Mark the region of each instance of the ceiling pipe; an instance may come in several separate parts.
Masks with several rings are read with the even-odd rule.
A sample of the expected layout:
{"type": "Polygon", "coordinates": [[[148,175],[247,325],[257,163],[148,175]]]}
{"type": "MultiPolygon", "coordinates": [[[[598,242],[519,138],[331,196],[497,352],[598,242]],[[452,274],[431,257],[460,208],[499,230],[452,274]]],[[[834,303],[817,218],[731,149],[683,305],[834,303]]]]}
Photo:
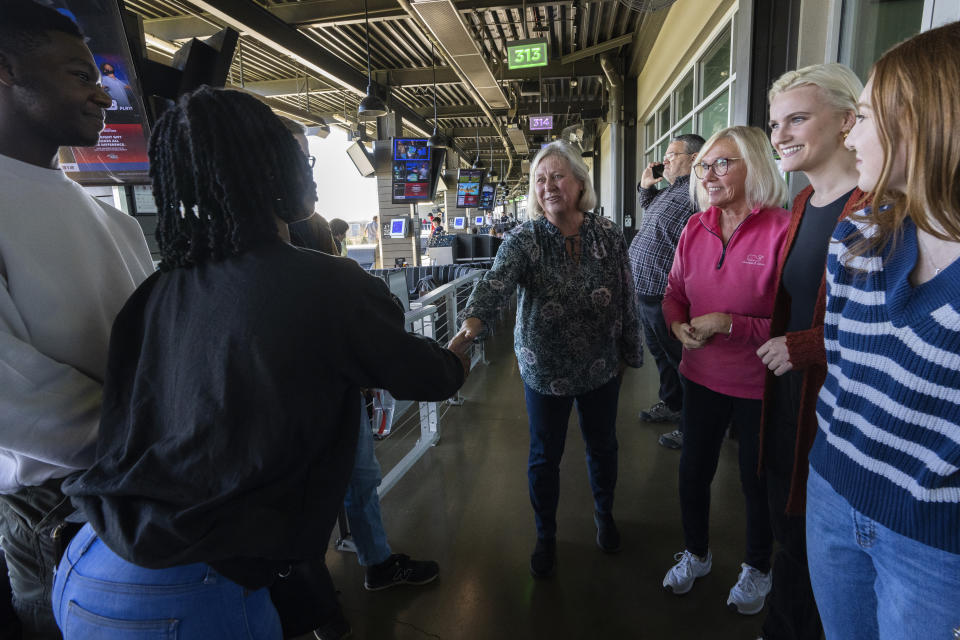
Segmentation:
{"type": "Polygon", "coordinates": [[[399,5],[429,40],[444,59],[449,67],[456,73],[462,83],[473,97],[480,108],[489,119],[501,140],[508,158],[508,165],[507,176],[512,171],[513,161],[513,154],[502,128],[482,97],[466,76],[462,72],[449,55],[446,50],[422,20],[419,15],[411,6],[407,0],[397,0],[399,5]]]}

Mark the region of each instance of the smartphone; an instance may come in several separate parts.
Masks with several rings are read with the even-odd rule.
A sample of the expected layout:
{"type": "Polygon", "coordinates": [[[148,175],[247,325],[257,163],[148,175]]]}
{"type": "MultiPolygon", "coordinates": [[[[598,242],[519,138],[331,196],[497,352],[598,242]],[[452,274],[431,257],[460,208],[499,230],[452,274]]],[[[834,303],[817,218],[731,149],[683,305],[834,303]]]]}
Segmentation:
{"type": "Polygon", "coordinates": [[[658,179],[663,177],[664,166],[663,163],[659,163],[652,166],[652,173],[653,177],[658,179]]]}

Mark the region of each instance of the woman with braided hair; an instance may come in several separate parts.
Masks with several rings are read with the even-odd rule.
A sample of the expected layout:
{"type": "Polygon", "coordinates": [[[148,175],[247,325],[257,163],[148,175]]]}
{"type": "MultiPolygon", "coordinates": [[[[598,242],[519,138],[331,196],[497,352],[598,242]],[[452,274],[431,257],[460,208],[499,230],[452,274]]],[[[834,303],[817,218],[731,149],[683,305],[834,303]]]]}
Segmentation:
{"type": "Polygon", "coordinates": [[[133,293],[113,325],[96,459],[90,470],[68,479],[63,487],[87,522],[63,556],[54,587],[54,611],[65,638],[126,638],[131,630],[176,633],[178,638],[281,639],[281,624],[267,590],[278,575],[289,573],[291,566],[322,553],[343,499],[356,445],[360,387],[386,388],[396,397],[437,400],[453,395],[466,377],[465,339],[455,338],[448,349],[405,332],[401,315],[383,282],[366,274],[355,262],[296,248],[283,241],[287,225],[312,213],[315,198],[310,167],[291,135],[265,105],[245,93],[202,88],[183,97],[160,118],[150,142],[151,173],[157,205],[161,268],[133,293]]]}

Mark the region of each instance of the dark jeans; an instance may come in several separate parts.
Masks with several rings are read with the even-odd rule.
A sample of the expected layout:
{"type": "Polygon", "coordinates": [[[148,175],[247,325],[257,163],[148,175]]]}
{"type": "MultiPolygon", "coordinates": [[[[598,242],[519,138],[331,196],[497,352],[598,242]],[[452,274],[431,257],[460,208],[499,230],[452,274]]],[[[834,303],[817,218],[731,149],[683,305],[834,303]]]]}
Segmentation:
{"type": "Polygon", "coordinates": [[[746,556],[744,562],[763,572],[769,571],[772,537],[765,482],[758,476],[759,432],[761,401],[734,397],[718,393],[682,377],[684,389],[683,421],[685,425],[684,439],[679,468],[679,490],[686,549],[699,556],[706,556],[709,546],[709,519],[711,486],[717,467],[727,425],[732,421],[740,429],[738,438],[740,480],[746,503],[746,556]]]}
{"type": "Polygon", "coordinates": [[[639,295],[638,300],[645,341],[657,365],[660,380],[659,397],[671,411],[680,411],[683,403],[683,389],[677,369],[681,360],[682,346],[666,325],[662,311],[662,296],[647,296],[639,295]]]}
{"type": "Polygon", "coordinates": [[[551,539],[556,538],[556,514],[559,498],[559,465],[563,454],[571,408],[576,404],[581,431],[586,447],[586,459],[596,512],[611,515],[617,476],[617,457],[616,420],[620,378],[616,376],[600,388],[577,396],[565,397],[541,394],[524,384],[531,439],[528,466],[528,475],[530,499],[534,510],[538,538],[551,539]]]}
{"type": "Polygon", "coordinates": [[[764,445],[764,465],[773,533],[780,546],[774,558],[773,587],[767,601],[767,614],[763,626],[763,637],[768,640],[820,640],[822,627],[811,585],[807,561],[805,516],[785,514],[794,463],[800,395],[803,373],[791,371],[777,378],[775,394],[769,399],[771,419],[765,432],[764,445]]]}
{"type": "Polygon", "coordinates": [[[0,534],[8,568],[14,608],[22,623],[24,639],[59,639],[61,635],[54,619],[51,600],[54,571],[67,545],[80,526],[64,523],[64,518],[74,511],[70,501],[59,491],[62,478],[48,481],[40,486],[23,488],[15,493],[0,495],[0,534]]]}

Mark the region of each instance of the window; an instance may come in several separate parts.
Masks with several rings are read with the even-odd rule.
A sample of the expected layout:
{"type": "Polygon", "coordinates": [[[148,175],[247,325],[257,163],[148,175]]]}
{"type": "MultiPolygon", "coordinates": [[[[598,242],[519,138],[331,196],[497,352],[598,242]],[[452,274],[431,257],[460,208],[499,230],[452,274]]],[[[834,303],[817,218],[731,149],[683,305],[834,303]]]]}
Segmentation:
{"type": "Polygon", "coordinates": [[[699,53],[689,67],[680,76],[680,80],[649,117],[644,128],[644,166],[653,161],[661,161],[671,139],[675,136],[690,133],[697,133],[706,138],[730,124],[731,110],[730,103],[736,74],[731,65],[734,22],[732,17],[699,53]]]}
{"type": "Polygon", "coordinates": [[[729,90],[725,90],[705,107],[700,114],[700,135],[707,139],[718,131],[728,126],[729,116],[729,90]]]}
{"type": "Polygon", "coordinates": [[[701,90],[699,96],[701,100],[709,97],[713,92],[724,84],[730,78],[730,32],[726,31],[716,43],[710,47],[699,66],[699,70],[702,80],[700,86],[701,90]]]}
{"type": "Polygon", "coordinates": [[[850,66],[863,81],[867,79],[871,66],[887,49],[901,41],[917,34],[920,30],[924,4],[924,0],[887,0],[880,2],[873,0],[844,0],[841,19],[839,61],[850,66]]]}

